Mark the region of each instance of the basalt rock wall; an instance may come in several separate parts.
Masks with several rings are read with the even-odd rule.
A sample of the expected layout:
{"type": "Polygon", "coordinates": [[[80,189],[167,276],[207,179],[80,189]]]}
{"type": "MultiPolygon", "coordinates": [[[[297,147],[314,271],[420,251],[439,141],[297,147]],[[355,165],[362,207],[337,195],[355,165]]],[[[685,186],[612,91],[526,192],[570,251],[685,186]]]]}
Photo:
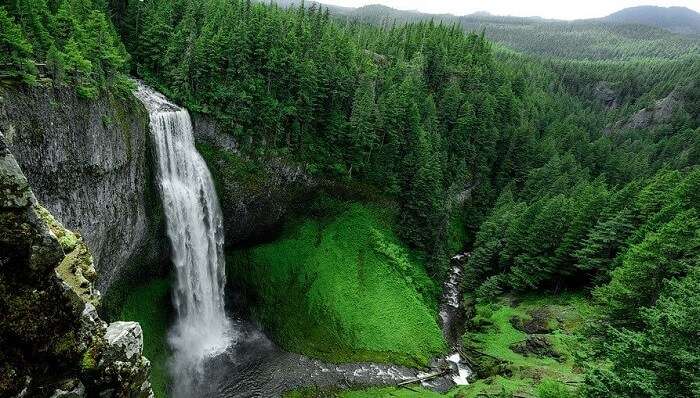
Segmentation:
{"type": "Polygon", "coordinates": [[[26,176],[38,200],[67,228],[80,233],[92,251],[98,275],[96,284],[104,293],[127,267],[162,267],[167,261],[167,241],[164,234],[162,208],[154,181],[147,112],[136,99],[128,95],[103,94],[97,100],[87,100],[79,97],[72,88],[40,87],[0,89],[0,131],[4,134],[9,150],[13,153],[26,176]]]}

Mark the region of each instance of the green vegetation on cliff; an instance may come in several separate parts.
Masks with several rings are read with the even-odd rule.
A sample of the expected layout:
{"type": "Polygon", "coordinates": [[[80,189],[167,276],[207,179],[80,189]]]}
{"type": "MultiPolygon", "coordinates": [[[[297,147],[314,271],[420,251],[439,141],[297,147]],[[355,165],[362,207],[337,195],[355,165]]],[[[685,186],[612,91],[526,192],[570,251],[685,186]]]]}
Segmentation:
{"type": "Polygon", "coordinates": [[[394,362],[422,366],[446,348],[436,320],[437,285],[426,274],[423,262],[398,241],[391,228],[389,214],[376,205],[344,204],[335,203],[329,214],[294,223],[285,228],[280,240],[227,254],[228,278],[255,294],[253,313],[269,329],[284,348],[338,362],[361,361],[394,362]]]}
{"type": "MultiPolygon", "coordinates": [[[[483,35],[463,34],[463,25],[429,21],[384,27],[333,19],[318,5],[288,9],[242,0],[111,0],[113,20],[124,41],[123,47],[105,15],[105,2],[17,0],[0,7],[0,42],[3,79],[32,83],[42,76],[74,84],[83,95],[93,97],[102,88],[118,85],[130,52],[133,73],[158,86],[175,100],[213,118],[238,146],[241,156],[201,144],[223,197],[233,197],[239,189],[268,194],[268,169],[256,167],[273,159],[298,166],[304,173],[330,186],[361,186],[374,193],[376,203],[316,203],[303,218],[289,222],[276,240],[228,253],[230,284],[245,291],[255,315],[283,347],[334,361],[371,360],[423,365],[446,347],[436,323],[436,298],[452,251],[470,250],[465,287],[477,311],[465,344],[482,353],[486,376],[465,392],[468,396],[482,394],[566,396],[572,383],[587,397],[691,397],[697,391],[700,348],[697,344],[700,252],[700,114],[700,62],[695,41],[657,33],[648,38],[653,46],[600,39],[600,31],[581,40],[564,33],[559,49],[543,48],[543,53],[569,59],[585,43],[589,60],[539,59],[492,47],[483,35]],[[561,315],[538,334],[515,327],[532,315],[536,306],[561,315]],[[579,291],[592,297],[590,316],[578,295],[559,297],[564,303],[538,302],[529,295],[560,295],[562,291],[579,291]],[[577,335],[585,336],[588,345],[578,344],[577,335]],[[520,302],[503,301],[510,297],[526,298],[520,302]]],[[[149,311],[166,309],[167,287],[159,282],[133,291],[121,315],[143,321],[155,364],[163,364],[166,317],[149,311]]],[[[536,33],[514,37],[526,46],[550,45],[547,35],[537,34],[539,23],[523,22],[536,33]]],[[[165,390],[165,371],[156,365],[156,385],[165,390]]],[[[348,394],[392,394],[396,391],[379,389],[348,394]]],[[[270,222],[270,231],[284,220],[280,215],[270,222]]]]}
{"type": "Polygon", "coordinates": [[[167,360],[170,354],[170,350],[167,341],[167,331],[170,325],[170,314],[168,310],[171,306],[170,280],[166,278],[154,280],[145,284],[131,288],[129,293],[117,318],[122,320],[139,322],[142,328],[144,343],[144,354],[151,362],[151,382],[154,393],[157,398],[166,398],[169,382],[169,375],[167,365],[167,360]]]}

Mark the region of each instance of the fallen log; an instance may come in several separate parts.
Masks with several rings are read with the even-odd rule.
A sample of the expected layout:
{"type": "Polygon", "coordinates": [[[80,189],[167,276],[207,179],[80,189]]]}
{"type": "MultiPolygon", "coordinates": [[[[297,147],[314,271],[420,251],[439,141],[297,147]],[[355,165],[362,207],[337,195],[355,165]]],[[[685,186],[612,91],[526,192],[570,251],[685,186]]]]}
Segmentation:
{"type": "Polygon", "coordinates": [[[443,376],[450,372],[450,369],[445,369],[439,371],[427,374],[423,376],[401,382],[396,385],[399,387],[404,387],[416,383],[421,383],[425,381],[431,380],[435,378],[443,376]]]}
{"type": "Polygon", "coordinates": [[[476,370],[476,364],[469,355],[466,354],[466,350],[462,347],[458,347],[456,351],[460,354],[460,358],[467,363],[467,364],[473,372],[475,368],[476,370]]]}

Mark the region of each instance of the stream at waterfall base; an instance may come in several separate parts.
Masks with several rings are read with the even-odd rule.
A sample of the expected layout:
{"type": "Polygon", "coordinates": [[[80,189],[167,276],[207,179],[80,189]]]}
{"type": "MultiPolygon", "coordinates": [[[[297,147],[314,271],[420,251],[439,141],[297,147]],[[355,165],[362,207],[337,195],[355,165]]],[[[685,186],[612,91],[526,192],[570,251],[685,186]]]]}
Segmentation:
{"type": "Polygon", "coordinates": [[[444,284],[440,310],[440,320],[444,336],[452,349],[447,357],[433,360],[430,369],[420,370],[395,365],[363,363],[331,364],[281,350],[255,324],[225,312],[225,262],[223,252],[222,214],[210,172],[194,144],[193,128],[188,111],[170,102],[165,96],[139,81],[135,93],[148,110],[158,168],[157,175],[164,209],[168,237],[171,243],[171,257],[176,273],[173,301],[177,316],[168,338],[173,354],[169,364],[172,378],[171,394],[175,398],[204,397],[234,398],[241,397],[279,397],[286,391],[305,386],[345,388],[396,384],[430,376],[430,380],[421,381],[423,386],[439,391],[446,391],[457,384],[467,384],[471,371],[459,358],[459,333],[454,333],[456,323],[460,323],[459,296],[464,254],[453,257],[451,272],[444,284]]]}
{"type": "Polygon", "coordinates": [[[234,343],[223,352],[204,363],[202,382],[195,386],[196,396],[223,398],[278,397],[287,391],[303,387],[334,388],[359,388],[375,386],[391,386],[407,380],[413,380],[440,369],[439,366],[448,366],[451,370],[443,376],[421,383],[425,387],[442,393],[457,385],[467,384],[472,372],[457,354],[459,341],[451,338],[462,321],[458,315],[459,304],[455,298],[462,272],[461,257],[455,257],[450,276],[445,282],[440,317],[446,338],[452,349],[446,357],[434,360],[432,368],[418,369],[389,364],[359,363],[333,364],[282,350],[266,335],[258,325],[235,314],[230,314],[233,329],[237,332],[234,343]]]}

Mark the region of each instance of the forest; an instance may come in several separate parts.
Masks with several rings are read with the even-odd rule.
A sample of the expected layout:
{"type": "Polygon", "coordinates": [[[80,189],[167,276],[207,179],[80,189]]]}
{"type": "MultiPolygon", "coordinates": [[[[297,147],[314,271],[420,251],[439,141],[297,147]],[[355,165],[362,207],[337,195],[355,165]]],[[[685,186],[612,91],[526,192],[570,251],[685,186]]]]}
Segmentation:
{"type": "MultiPolygon", "coordinates": [[[[221,201],[226,208],[226,180],[245,175],[255,183],[272,158],[294,165],[326,188],[314,197],[313,212],[343,208],[334,225],[297,211],[276,243],[253,241],[227,252],[228,274],[252,273],[240,282],[250,291],[268,277],[246,269],[253,264],[276,264],[275,254],[315,250],[288,239],[289,234],[348,237],[377,234],[380,249],[390,253],[432,312],[454,255],[468,251],[460,300],[475,311],[468,315],[462,342],[482,364],[476,373],[494,387],[484,396],[495,396],[582,397],[697,397],[700,390],[700,182],[700,58],[698,38],[642,27],[644,40],[626,38],[625,25],[576,25],[589,33],[571,36],[560,25],[533,21],[522,26],[527,35],[510,27],[508,20],[431,19],[354,17],[313,3],[288,8],[244,0],[8,0],[0,8],[0,85],[71,87],[87,102],[109,93],[126,97],[135,87],[129,76],[141,79],[187,109],[213,119],[236,144],[235,152],[225,153],[197,144],[212,172],[221,201]],[[553,304],[574,296],[587,310],[568,340],[566,365],[575,381],[549,374],[534,377],[503,365],[482,365],[499,357],[483,344],[498,312],[534,299],[553,304]]],[[[292,323],[259,307],[255,312],[283,348],[342,362],[344,352],[312,345],[284,328],[304,327],[304,320],[292,323]]],[[[414,348],[427,358],[442,349],[430,330],[422,337],[429,347],[414,348]]],[[[308,311],[284,304],[285,285],[276,292],[259,293],[284,309],[308,311]]],[[[332,396],[343,393],[312,389],[295,391],[292,396],[332,396]]],[[[346,396],[391,396],[405,392],[379,389],[346,396]]],[[[452,392],[450,396],[473,396],[484,382],[452,392]]],[[[313,265],[331,269],[345,265],[320,258],[313,265]]],[[[389,361],[411,363],[393,346],[389,361]]],[[[324,251],[340,250],[323,239],[324,251]]],[[[385,294],[409,294],[388,287],[385,294]]],[[[433,396],[427,391],[408,396],[433,396]]]]}

